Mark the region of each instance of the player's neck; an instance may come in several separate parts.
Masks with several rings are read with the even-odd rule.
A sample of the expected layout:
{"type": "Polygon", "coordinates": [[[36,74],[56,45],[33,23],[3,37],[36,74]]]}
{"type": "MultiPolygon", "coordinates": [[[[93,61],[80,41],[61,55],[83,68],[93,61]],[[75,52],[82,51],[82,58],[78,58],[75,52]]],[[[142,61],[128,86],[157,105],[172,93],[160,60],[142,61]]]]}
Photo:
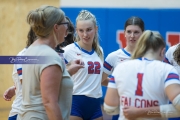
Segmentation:
{"type": "Polygon", "coordinates": [[[79,47],[90,52],[91,50],[92,52],[92,46],[83,44],[83,43],[78,41],[77,44],[78,42],[79,47]]]}
{"type": "Polygon", "coordinates": [[[134,48],[127,46],[124,48],[128,53],[132,54],[134,50],[134,48]]]}
{"type": "Polygon", "coordinates": [[[159,52],[155,52],[152,50],[148,50],[144,55],[143,57],[148,59],[151,60],[158,60],[159,58],[159,52]]]}

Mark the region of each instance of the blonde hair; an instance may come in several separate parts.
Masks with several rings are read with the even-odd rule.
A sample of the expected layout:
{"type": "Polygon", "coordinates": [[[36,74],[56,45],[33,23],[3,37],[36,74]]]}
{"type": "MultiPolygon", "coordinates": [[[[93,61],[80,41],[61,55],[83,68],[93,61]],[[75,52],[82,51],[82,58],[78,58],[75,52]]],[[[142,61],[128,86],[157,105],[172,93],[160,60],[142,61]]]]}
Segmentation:
{"type": "MultiPolygon", "coordinates": [[[[27,17],[27,21],[33,30],[35,32],[36,36],[45,38],[45,37],[49,36],[53,31],[54,34],[53,30],[54,24],[57,24],[62,22],[65,17],[64,12],[60,9],[53,6],[42,6],[38,8],[38,9],[30,11],[27,17]]],[[[55,38],[56,40],[56,37],[55,38]]]]}
{"type": "MultiPolygon", "coordinates": [[[[76,25],[78,21],[83,20],[91,20],[96,28],[97,24],[97,22],[95,16],[90,12],[86,10],[84,10],[80,11],[80,12],[76,19],[76,25]]],[[[102,52],[99,42],[99,36],[98,32],[96,32],[93,42],[92,47],[96,52],[102,61],[104,60],[103,52],[102,52]]],[[[80,39],[78,35],[76,35],[75,41],[80,41],[80,39]]]]}
{"type": "Polygon", "coordinates": [[[133,59],[135,59],[143,57],[146,52],[150,49],[153,49],[151,50],[156,51],[163,47],[167,46],[166,45],[163,38],[160,34],[161,33],[155,32],[153,32],[149,30],[146,30],[140,37],[137,43],[134,51],[131,57],[133,59]]]}

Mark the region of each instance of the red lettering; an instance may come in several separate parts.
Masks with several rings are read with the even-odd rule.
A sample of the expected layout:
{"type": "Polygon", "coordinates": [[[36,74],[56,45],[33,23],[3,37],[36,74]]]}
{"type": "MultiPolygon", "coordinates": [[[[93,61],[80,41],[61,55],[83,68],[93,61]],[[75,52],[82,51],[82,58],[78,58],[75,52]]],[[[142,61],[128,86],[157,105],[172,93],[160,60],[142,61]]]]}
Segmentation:
{"type": "Polygon", "coordinates": [[[130,106],[131,104],[131,98],[123,96],[121,96],[120,103],[122,106],[130,106]]]}
{"type": "Polygon", "coordinates": [[[146,101],[147,100],[143,99],[141,101],[141,108],[145,108],[146,106],[146,101]]]}
{"type": "Polygon", "coordinates": [[[160,105],[158,104],[160,103],[156,100],[150,100],[140,99],[136,98],[135,101],[135,107],[142,108],[151,107],[160,105]]]}
{"type": "Polygon", "coordinates": [[[152,107],[153,105],[153,101],[152,100],[148,101],[150,100],[147,100],[147,106],[145,107],[152,107]]]}
{"type": "MultiPolygon", "coordinates": [[[[167,39],[166,37],[167,41],[167,44],[169,44],[169,47],[174,45],[180,42],[180,32],[166,32],[167,39]]],[[[119,45],[119,48],[124,48],[126,45],[126,39],[124,34],[124,30],[117,30],[117,34],[116,37],[117,35],[117,40],[116,40],[119,45]]]]}
{"type": "Polygon", "coordinates": [[[131,98],[129,98],[129,106],[131,106],[131,98]]]}
{"type": "Polygon", "coordinates": [[[135,100],[135,107],[141,108],[140,107],[138,104],[138,101],[140,104],[140,101],[137,97],[135,100]]]}
{"type": "Polygon", "coordinates": [[[168,32],[166,33],[167,37],[167,43],[169,46],[169,47],[174,45],[180,42],[180,33],[176,32],[172,33],[174,32],[168,32]]]}
{"type": "Polygon", "coordinates": [[[135,92],[135,94],[139,96],[143,96],[142,85],[143,77],[143,73],[138,73],[137,76],[138,80],[137,84],[137,88],[135,92]]]}
{"type": "Polygon", "coordinates": [[[159,106],[159,102],[156,100],[154,101],[153,102],[154,107],[155,106],[159,106]]]}
{"type": "Polygon", "coordinates": [[[118,48],[125,48],[126,46],[126,40],[124,35],[124,31],[122,30],[118,30],[117,33],[117,43],[118,43],[120,47],[118,48]]]}
{"type": "Polygon", "coordinates": [[[124,105],[124,96],[121,96],[121,105],[125,106],[124,105]]]}
{"type": "Polygon", "coordinates": [[[134,106],[138,108],[144,108],[149,107],[158,106],[159,104],[158,100],[150,100],[137,98],[133,99],[133,102],[130,100],[133,98],[129,97],[121,96],[120,101],[120,105],[123,106],[134,106]],[[133,104],[130,103],[132,102],[133,104]]]}
{"type": "Polygon", "coordinates": [[[124,106],[128,106],[128,101],[126,96],[125,99],[124,106]]]}

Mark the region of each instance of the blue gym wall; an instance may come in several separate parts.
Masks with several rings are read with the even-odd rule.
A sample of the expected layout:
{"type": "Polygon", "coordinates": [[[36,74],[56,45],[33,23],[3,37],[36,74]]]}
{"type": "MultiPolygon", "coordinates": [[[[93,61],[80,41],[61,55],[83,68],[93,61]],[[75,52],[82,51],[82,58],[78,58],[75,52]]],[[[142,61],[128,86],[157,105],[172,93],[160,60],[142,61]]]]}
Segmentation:
{"type": "Polygon", "coordinates": [[[65,13],[71,19],[74,24],[75,20],[79,12],[84,9],[91,11],[96,17],[98,22],[99,27],[100,43],[104,51],[105,58],[110,52],[111,52],[116,50],[123,46],[118,42],[119,40],[117,36],[118,36],[118,32],[116,31],[122,31],[122,35],[124,28],[124,24],[127,19],[132,16],[138,16],[142,18],[145,23],[145,27],[146,31],[147,29],[155,31],[159,31],[164,38],[167,44],[167,48],[172,45],[180,42],[180,9],[142,9],[132,8],[134,9],[126,8],[81,8],[70,8],[62,7],[62,9],[65,13]]]}

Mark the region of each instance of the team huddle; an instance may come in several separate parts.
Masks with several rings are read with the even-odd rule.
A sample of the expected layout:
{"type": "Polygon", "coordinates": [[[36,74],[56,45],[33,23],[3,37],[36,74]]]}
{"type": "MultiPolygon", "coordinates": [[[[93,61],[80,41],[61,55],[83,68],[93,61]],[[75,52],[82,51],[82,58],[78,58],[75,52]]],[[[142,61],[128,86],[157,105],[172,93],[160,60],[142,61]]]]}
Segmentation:
{"type": "Polygon", "coordinates": [[[52,59],[45,64],[14,64],[13,75],[14,86],[7,89],[4,94],[4,99],[8,101],[15,95],[17,95],[12,105],[8,120],[103,120],[102,108],[108,115],[113,115],[112,120],[149,120],[164,120],[170,118],[180,117],[180,83],[179,79],[180,71],[180,44],[171,47],[165,52],[166,44],[160,33],[146,30],[144,22],[141,18],[134,16],[130,17],[125,23],[124,28],[124,33],[126,40],[126,47],[110,53],[104,60],[103,48],[100,46],[99,41],[98,27],[96,17],[90,11],[84,10],[80,11],[76,19],[76,29],[70,20],[61,9],[51,6],[42,6],[34,10],[30,11],[27,17],[27,22],[30,26],[30,30],[28,34],[28,39],[26,48],[19,52],[17,56],[47,56],[52,59]],[[103,107],[101,108],[102,86],[107,86],[103,107]],[[76,35],[74,35],[76,30],[76,35]]]}

